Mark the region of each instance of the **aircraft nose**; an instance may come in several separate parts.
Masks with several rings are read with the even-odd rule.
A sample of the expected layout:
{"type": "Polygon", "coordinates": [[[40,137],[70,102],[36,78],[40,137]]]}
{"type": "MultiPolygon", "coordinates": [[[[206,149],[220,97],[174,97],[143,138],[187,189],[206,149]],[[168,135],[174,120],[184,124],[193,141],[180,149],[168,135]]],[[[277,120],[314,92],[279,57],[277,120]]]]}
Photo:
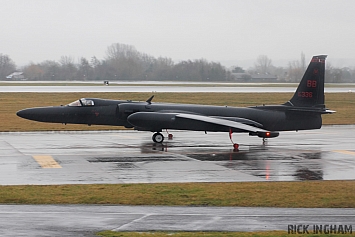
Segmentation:
{"type": "Polygon", "coordinates": [[[23,111],[25,110],[21,110],[17,112],[16,115],[22,118],[25,118],[26,112],[23,111]]]}
{"type": "Polygon", "coordinates": [[[37,109],[25,109],[21,110],[16,113],[17,115],[18,116],[25,119],[34,120],[38,120],[39,115],[41,114],[39,110],[37,109]]]}
{"type": "Polygon", "coordinates": [[[22,117],[22,118],[36,121],[45,122],[49,121],[56,111],[52,108],[42,107],[38,107],[40,108],[32,108],[21,110],[17,112],[17,116],[22,117]]]}

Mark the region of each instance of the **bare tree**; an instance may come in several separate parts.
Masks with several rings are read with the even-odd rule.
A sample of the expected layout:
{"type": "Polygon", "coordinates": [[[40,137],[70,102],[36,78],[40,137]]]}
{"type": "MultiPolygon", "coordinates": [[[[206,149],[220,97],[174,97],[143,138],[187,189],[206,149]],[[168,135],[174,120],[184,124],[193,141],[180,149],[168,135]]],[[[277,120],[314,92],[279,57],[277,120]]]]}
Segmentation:
{"type": "Polygon", "coordinates": [[[58,62],[50,60],[46,60],[39,65],[43,71],[43,79],[46,80],[58,80],[62,79],[61,76],[61,66],[58,62]]]}
{"type": "Polygon", "coordinates": [[[306,64],[305,55],[302,51],[301,56],[301,67],[304,72],[306,69],[306,64]]]}
{"type": "Polygon", "coordinates": [[[142,80],[146,74],[146,70],[150,67],[146,65],[145,61],[149,62],[147,55],[144,55],[137,51],[134,46],[119,43],[115,43],[107,48],[107,53],[106,60],[110,69],[110,74],[114,74],[116,79],[125,80],[142,80]]]}
{"type": "Polygon", "coordinates": [[[12,59],[7,55],[1,54],[0,52],[0,79],[5,79],[6,77],[7,76],[12,73],[16,70],[16,66],[12,59]]]}
{"type": "Polygon", "coordinates": [[[342,82],[342,70],[340,68],[336,68],[332,66],[330,62],[328,62],[326,66],[325,77],[325,82],[330,83],[338,83],[342,82]]]}
{"type": "Polygon", "coordinates": [[[289,62],[288,69],[288,81],[295,82],[299,82],[306,69],[305,55],[302,51],[300,61],[293,61],[289,62]]]}
{"type": "Polygon", "coordinates": [[[78,66],[78,79],[81,80],[91,80],[92,78],[92,74],[93,68],[91,67],[89,62],[86,58],[82,57],[78,66]]]}
{"type": "Polygon", "coordinates": [[[70,56],[61,56],[60,60],[59,61],[62,66],[72,66],[70,67],[74,66],[74,58],[70,56]]]}
{"type": "Polygon", "coordinates": [[[67,56],[62,56],[58,62],[54,61],[45,61],[39,64],[31,64],[23,68],[30,79],[33,80],[171,80],[194,81],[226,81],[231,80],[231,73],[224,68],[220,63],[210,62],[204,59],[183,61],[179,63],[175,64],[171,58],[166,58],[162,57],[156,58],[150,55],[137,51],[134,46],[116,43],[111,45],[107,49],[107,54],[105,60],[100,60],[95,57],[91,57],[90,61],[85,58],[81,58],[78,63],[74,63],[73,57],[67,56]]]}
{"type": "Polygon", "coordinates": [[[106,55],[108,60],[118,60],[124,58],[135,58],[139,57],[139,53],[134,46],[125,44],[116,43],[111,45],[107,48],[107,50],[106,55]]]}
{"type": "Polygon", "coordinates": [[[303,68],[301,66],[300,62],[296,60],[294,61],[289,62],[288,69],[288,81],[294,82],[298,82],[300,81],[302,76],[304,72],[303,68]]]}
{"type": "Polygon", "coordinates": [[[256,71],[263,74],[267,74],[271,72],[270,71],[272,66],[272,60],[270,59],[265,55],[260,55],[257,59],[255,65],[256,71]]]}
{"type": "Polygon", "coordinates": [[[97,59],[96,56],[93,56],[90,61],[90,65],[92,68],[96,68],[101,64],[100,60],[97,59]]]}
{"type": "Polygon", "coordinates": [[[23,70],[24,73],[28,79],[33,80],[43,80],[44,72],[43,68],[38,64],[30,63],[30,65],[24,67],[23,70]]]}
{"type": "Polygon", "coordinates": [[[75,65],[73,57],[67,56],[61,56],[60,60],[59,61],[61,65],[61,78],[64,80],[74,80],[76,79],[77,69],[75,65]]]}

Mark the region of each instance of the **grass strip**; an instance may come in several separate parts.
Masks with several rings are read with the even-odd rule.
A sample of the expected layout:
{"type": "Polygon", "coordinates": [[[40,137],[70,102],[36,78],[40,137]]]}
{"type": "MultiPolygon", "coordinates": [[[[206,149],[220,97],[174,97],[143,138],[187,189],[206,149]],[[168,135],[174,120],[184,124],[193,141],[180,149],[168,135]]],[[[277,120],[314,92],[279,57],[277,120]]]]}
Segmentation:
{"type": "Polygon", "coordinates": [[[46,185],[42,186],[32,185],[6,186],[0,186],[0,203],[7,204],[89,204],[136,205],[203,206],[227,206],[260,207],[321,208],[355,208],[355,181],[306,181],[302,182],[253,182],[231,183],[180,183],[158,184],[105,184],[83,185],[46,185]]]}
{"type": "MultiPolygon", "coordinates": [[[[106,231],[97,233],[97,235],[105,237],[172,237],[170,236],[177,237],[288,237],[293,235],[287,233],[286,231],[272,231],[250,232],[122,232],[106,231]]],[[[311,232],[308,234],[298,234],[292,236],[298,236],[301,237],[303,236],[312,237],[324,237],[322,236],[330,237],[353,236],[353,234],[312,234],[311,232]]]]}
{"type": "MultiPolygon", "coordinates": [[[[23,119],[16,116],[16,112],[22,109],[31,107],[56,106],[63,104],[67,104],[78,99],[87,97],[93,98],[119,99],[124,100],[128,99],[140,101],[144,101],[152,95],[153,93],[0,93],[0,104],[2,109],[0,111],[0,131],[50,131],[72,130],[78,131],[89,130],[105,130],[122,129],[122,127],[102,126],[72,125],[67,125],[47,123],[42,123],[23,119]]],[[[152,102],[182,103],[191,104],[224,105],[240,107],[260,105],[263,104],[281,104],[291,99],[292,93],[198,93],[154,93],[156,95],[152,102]]],[[[330,93],[326,95],[326,103],[328,108],[338,111],[335,114],[323,116],[323,124],[355,124],[355,93],[330,93]]]]}

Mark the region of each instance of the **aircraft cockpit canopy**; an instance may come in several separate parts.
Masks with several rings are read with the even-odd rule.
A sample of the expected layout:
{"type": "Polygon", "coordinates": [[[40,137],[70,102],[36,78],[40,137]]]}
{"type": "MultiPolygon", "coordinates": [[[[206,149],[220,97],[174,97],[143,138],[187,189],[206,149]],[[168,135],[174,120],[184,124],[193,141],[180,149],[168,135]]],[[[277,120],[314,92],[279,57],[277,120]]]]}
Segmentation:
{"type": "Polygon", "coordinates": [[[94,106],[94,101],[89,99],[82,98],[82,99],[77,100],[67,105],[68,106],[76,107],[85,106],[94,106]]]}

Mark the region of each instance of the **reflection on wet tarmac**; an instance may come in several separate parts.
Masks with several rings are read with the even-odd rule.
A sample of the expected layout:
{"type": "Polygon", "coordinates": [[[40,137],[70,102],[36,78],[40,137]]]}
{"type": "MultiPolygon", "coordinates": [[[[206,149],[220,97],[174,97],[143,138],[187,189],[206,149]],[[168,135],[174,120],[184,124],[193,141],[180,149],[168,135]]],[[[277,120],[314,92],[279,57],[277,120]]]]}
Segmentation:
{"type": "Polygon", "coordinates": [[[298,169],[296,172],[296,176],[297,180],[323,180],[323,171],[321,170],[317,170],[313,171],[306,168],[302,168],[304,169],[298,169]]]}
{"type": "Polygon", "coordinates": [[[248,150],[244,150],[236,152],[231,149],[226,149],[205,145],[195,146],[189,147],[183,146],[179,143],[169,143],[157,144],[147,142],[140,145],[140,154],[133,156],[101,157],[93,157],[86,160],[92,163],[110,163],[114,164],[117,171],[125,169],[129,169],[133,172],[138,169],[137,163],[146,163],[157,164],[161,162],[169,162],[188,161],[191,159],[203,162],[210,162],[228,169],[237,171],[269,181],[292,180],[323,180],[322,159],[322,152],[309,150],[289,150],[274,148],[267,145],[256,145],[250,146],[248,150]],[[177,149],[180,155],[176,154],[177,149]]]}
{"type": "Polygon", "coordinates": [[[355,180],[355,152],[353,146],[353,133],[355,126],[327,126],[318,131],[300,132],[286,132],[276,139],[270,140],[264,145],[261,140],[239,134],[234,137],[240,141],[240,151],[235,153],[226,133],[210,133],[174,131],[174,140],[167,140],[162,144],[154,144],[151,140],[150,134],[145,132],[125,131],[90,132],[30,133],[3,133],[0,140],[0,175],[1,185],[17,184],[40,184],[132,183],[202,182],[234,182],[257,181],[291,181],[314,180],[355,180]],[[63,168],[47,170],[41,167],[36,160],[31,157],[35,155],[50,156],[63,168]],[[332,134],[331,139],[326,134],[332,134]]]}
{"type": "Polygon", "coordinates": [[[240,152],[212,153],[198,153],[188,154],[186,155],[197,160],[218,162],[224,167],[244,172],[268,180],[276,180],[275,178],[279,179],[280,176],[288,180],[323,180],[323,173],[321,165],[322,152],[304,152],[302,151],[299,153],[295,151],[291,153],[287,152],[288,153],[277,151],[271,151],[265,148],[264,149],[240,152]],[[313,163],[312,160],[319,160],[313,163]]]}
{"type": "Polygon", "coordinates": [[[183,160],[187,160],[185,159],[181,159],[177,158],[174,156],[139,156],[133,157],[123,156],[125,157],[119,156],[121,157],[100,157],[88,158],[87,160],[92,163],[96,163],[94,162],[101,163],[114,163],[133,162],[146,162],[165,161],[169,161],[173,160],[176,161],[183,160]]]}

